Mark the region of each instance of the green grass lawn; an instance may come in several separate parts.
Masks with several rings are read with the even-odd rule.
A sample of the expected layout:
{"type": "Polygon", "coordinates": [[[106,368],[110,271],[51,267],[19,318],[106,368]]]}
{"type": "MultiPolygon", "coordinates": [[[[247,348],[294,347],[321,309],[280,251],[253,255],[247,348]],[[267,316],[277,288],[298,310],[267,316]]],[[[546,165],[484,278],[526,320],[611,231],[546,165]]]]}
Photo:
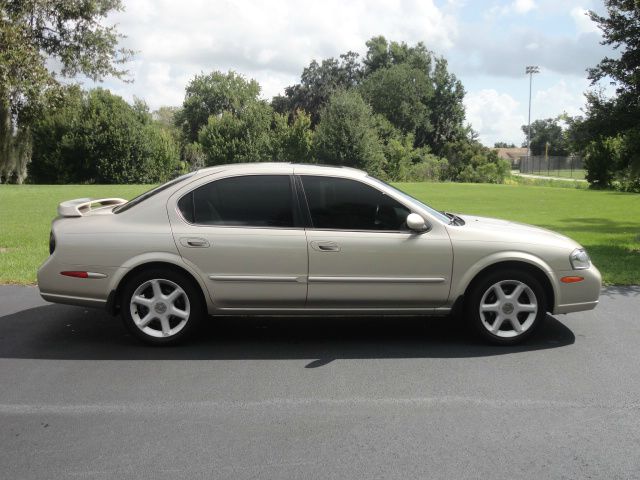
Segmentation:
{"type": "MultiPolygon", "coordinates": [[[[640,195],[606,191],[517,185],[464,184],[445,183],[405,183],[397,186],[436,208],[461,213],[498,217],[546,227],[567,235],[584,245],[603,274],[605,282],[611,284],[640,284],[640,195]]],[[[0,185],[0,283],[34,283],[37,268],[48,256],[48,237],[51,219],[56,215],[57,204],[63,200],[81,197],[117,197],[130,198],[150,187],[130,185],[124,186],[102,185],[70,186],[0,185]]]]}

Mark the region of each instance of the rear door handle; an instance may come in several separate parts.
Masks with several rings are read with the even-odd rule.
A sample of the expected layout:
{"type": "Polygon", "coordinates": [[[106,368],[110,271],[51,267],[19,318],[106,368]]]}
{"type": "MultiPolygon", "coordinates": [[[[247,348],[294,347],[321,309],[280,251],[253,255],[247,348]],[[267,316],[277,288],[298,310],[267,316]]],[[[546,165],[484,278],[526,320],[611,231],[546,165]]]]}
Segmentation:
{"type": "Polygon", "coordinates": [[[334,242],[328,241],[312,241],[311,246],[314,250],[324,252],[339,252],[340,248],[338,244],[334,242]]]}
{"type": "Polygon", "coordinates": [[[210,246],[210,243],[206,239],[202,238],[190,237],[180,238],[180,243],[184,246],[190,248],[206,248],[210,246]]]}

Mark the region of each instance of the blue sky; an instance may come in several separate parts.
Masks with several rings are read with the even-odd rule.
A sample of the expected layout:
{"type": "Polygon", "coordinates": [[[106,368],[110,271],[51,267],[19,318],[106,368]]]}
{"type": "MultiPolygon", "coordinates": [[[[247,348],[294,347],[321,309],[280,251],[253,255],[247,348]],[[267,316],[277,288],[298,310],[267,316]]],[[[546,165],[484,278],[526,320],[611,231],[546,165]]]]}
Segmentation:
{"type": "Polygon", "coordinates": [[[134,83],[128,83],[107,79],[102,85],[130,100],[135,96],[144,99],[154,109],[162,105],[181,105],[186,84],[196,73],[232,69],[260,82],[264,99],[284,91],[284,87],[298,81],[302,69],[313,59],[327,58],[351,50],[364,53],[366,39],[378,34],[412,44],[422,41],[431,49],[448,59],[451,69],[461,80],[467,92],[465,100],[467,119],[487,146],[498,140],[520,144],[525,139],[519,128],[527,119],[529,86],[524,71],[526,65],[540,65],[540,73],[533,78],[532,119],[554,117],[563,112],[578,114],[584,102],[583,93],[589,86],[584,69],[596,64],[611,49],[600,45],[601,34],[584,13],[589,9],[604,11],[601,0],[355,0],[348,2],[337,0],[274,0],[267,2],[255,0],[232,1],[212,0],[125,0],[125,11],[114,15],[108,20],[118,23],[120,31],[128,37],[122,43],[139,52],[128,66],[134,83]]]}

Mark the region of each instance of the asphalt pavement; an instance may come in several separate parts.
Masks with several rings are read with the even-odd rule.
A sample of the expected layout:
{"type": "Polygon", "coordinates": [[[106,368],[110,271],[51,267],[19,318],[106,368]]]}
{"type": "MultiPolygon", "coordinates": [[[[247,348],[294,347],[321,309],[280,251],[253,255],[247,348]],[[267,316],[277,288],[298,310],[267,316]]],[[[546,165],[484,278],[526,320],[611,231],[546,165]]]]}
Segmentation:
{"type": "Polygon", "coordinates": [[[606,288],[596,311],[549,317],[543,329],[526,344],[515,347],[487,346],[466,335],[459,323],[448,319],[401,318],[355,319],[261,318],[212,319],[194,342],[180,347],[152,348],[137,343],[116,319],[101,311],[44,303],[34,287],[1,286],[0,291],[0,479],[356,479],[445,479],[640,478],[640,287],[606,288]]]}

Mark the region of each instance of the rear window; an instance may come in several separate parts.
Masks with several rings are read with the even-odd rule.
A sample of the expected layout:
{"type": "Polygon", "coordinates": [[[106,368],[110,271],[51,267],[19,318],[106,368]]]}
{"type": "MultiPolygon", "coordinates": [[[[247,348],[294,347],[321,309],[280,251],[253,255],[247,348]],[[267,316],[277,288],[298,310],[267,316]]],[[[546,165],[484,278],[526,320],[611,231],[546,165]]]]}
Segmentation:
{"type": "Polygon", "coordinates": [[[188,222],[200,225],[239,226],[250,227],[276,227],[285,228],[294,226],[293,205],[293,191],[291,187],[291,181],[289,175],[255,175],[226,178],[211,182],[198,188],[182,197],[178,203],[178,208],[183,216],[188,222]]]}
{"type": "Polygon", "coordinates": [[[126,203],[116,207],[113,209],[113,213],[117,214],[125,211],[155,195],[193,176],[197,172],[191,172],[181,176],[167,182],[138,196],[126,203]]]}

